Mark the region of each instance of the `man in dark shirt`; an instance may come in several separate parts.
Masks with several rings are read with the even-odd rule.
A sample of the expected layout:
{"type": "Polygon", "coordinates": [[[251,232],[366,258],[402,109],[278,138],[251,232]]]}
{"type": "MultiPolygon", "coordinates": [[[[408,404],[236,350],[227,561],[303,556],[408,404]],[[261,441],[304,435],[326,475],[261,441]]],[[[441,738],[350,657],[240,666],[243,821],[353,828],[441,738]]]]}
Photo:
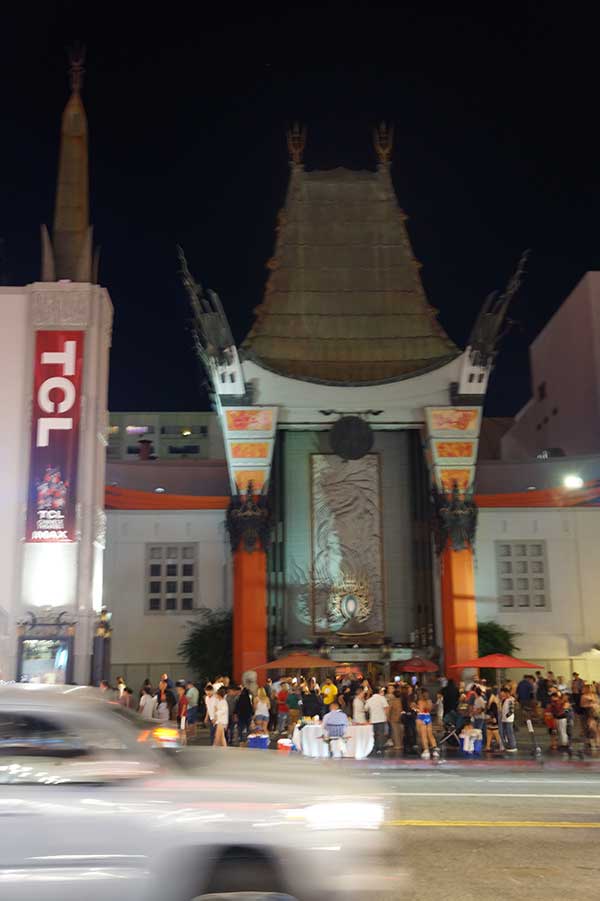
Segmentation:
{"type": "Polygon", "coordinates": [[[459,698],[459,691],[452,678],[450,678],[442,689],[441,692],[443,698],[444,710],[444,715],[457,709],[459,698]]]}
{"type": "Polygon", "coordinates": [[[235,714],[237,715],[239,739],[241,741],[246,741],[250,726],[253,715],[253,697],[248,688],[244,686],[239,694],[235,708],[235,714]]]}
{"type": "Polygon", "coordinates": [[[531,677],[525,674],[517,685],[516,696],[520,706],[521,712],[521,722],[524,726],[527,720],[532,718],[534,697],[534,690],[531,677]]]}

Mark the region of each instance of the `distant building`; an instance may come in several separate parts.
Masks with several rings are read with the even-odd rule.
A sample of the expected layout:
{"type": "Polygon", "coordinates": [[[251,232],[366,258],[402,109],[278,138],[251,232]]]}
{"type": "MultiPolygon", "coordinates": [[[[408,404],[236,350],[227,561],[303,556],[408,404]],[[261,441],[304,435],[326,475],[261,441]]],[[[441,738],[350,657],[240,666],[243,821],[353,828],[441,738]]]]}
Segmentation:
{"type": "Polygon", "coordinates": [[[215,413],[207,412],[111,412],[108,436],[107,460],[130,459],[139,456],[145,442],[147,455],[161,459],[224,459],[225,453],[223,441],[218,419],[215,413]]]}
{"type": "Polygon", "coordinates": [[[564,455],[568,456],[600,453],[600,272],[587,272],[533,342],[530,349],[532,397],[515,418],[515,423],[502,438],[502,458],[506,460],[527,460],[542,454],[546,456],[564,455]]]}

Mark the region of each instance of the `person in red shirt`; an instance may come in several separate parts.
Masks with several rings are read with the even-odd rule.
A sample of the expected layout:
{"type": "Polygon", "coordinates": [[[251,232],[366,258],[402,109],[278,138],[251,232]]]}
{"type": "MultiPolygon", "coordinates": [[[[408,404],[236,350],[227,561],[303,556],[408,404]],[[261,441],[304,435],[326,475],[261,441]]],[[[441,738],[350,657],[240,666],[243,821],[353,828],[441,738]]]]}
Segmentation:
{"type": "Polygon", "coordinates": [[[178,698],[177,713],[177,721],[182,743],[185,743],[186,737],[186,731],[188,707],[189,703],[186,693],[186,689],[185,684],[178,684],[177,687],[178,698]]]}
{"type": "Polygon", "coordinates": [[[287,701],[289,692],[287,683],[282,683],[280,690],[277,695],[278,707],[278,730],[280,734],[286,732],[288,723],[289,713],[289,707],[287,701]]]}

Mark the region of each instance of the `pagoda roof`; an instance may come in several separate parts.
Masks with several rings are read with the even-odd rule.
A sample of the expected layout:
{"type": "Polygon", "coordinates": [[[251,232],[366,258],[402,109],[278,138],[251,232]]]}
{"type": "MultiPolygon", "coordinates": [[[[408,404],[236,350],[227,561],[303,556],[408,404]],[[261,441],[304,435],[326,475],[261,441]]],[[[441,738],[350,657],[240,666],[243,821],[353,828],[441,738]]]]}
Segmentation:
{"type": "Polygon", "coordinates": [[[354,171],[342,168],[325,171],[306,171],[299,163],[292,163],[287,199],[278,219],[276,246],[263,301],[255,311],[256,320],[242,346],[245,357],[276,373],[307,381],[351,385],[379,383],[403,379],[444,365],[461,353],[437,322],[436,311],[428,305],[406,229],[404,212],[399,208],[387,164],[380,165],[377,171],[354,171]]]}

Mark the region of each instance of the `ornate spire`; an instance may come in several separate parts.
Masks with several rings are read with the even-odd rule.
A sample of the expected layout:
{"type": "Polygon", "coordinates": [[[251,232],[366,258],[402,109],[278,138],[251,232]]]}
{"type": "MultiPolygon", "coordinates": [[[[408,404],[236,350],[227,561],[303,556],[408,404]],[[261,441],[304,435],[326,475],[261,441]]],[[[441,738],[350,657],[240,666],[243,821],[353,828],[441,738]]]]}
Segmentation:
{"type": "Polygon", "coordinates": [[[287,132],[287,141],[291,164],[298,165],[302,163],[306,137],[306,127],[296,122],[287,132]]]}
{"type": "Polygon", "coordinates": [[[66,279],[74,281],[91,282],[94,278],[92,259],[92,229],[89,223],[89,196],[87,120],[81,96],[84,68],[84,49],[78,46],[70,54],[70,76],[71,94],[62,116],[58,175],[52,241],[44,226],[42,230],[42,280],[47,281],[66,279]]]}
{"type": "Polygon", "coordinates": [[[393,126],[388,127],[386,123],[382,121],[379,126],[374,129],[373,140],[376,153],[381,164],[387,164],[391,161],[391,157],[393,146],[393,137],[394,131],[393,126]]]}
{"type": "Polygon", "coordinates": [[[85,59],[85,46],[76,43],[69,53],[70,65],[70,81],[72,93],[81,93],[83,82],[83,78],[85,71],[84,65],[85,59]]]}

